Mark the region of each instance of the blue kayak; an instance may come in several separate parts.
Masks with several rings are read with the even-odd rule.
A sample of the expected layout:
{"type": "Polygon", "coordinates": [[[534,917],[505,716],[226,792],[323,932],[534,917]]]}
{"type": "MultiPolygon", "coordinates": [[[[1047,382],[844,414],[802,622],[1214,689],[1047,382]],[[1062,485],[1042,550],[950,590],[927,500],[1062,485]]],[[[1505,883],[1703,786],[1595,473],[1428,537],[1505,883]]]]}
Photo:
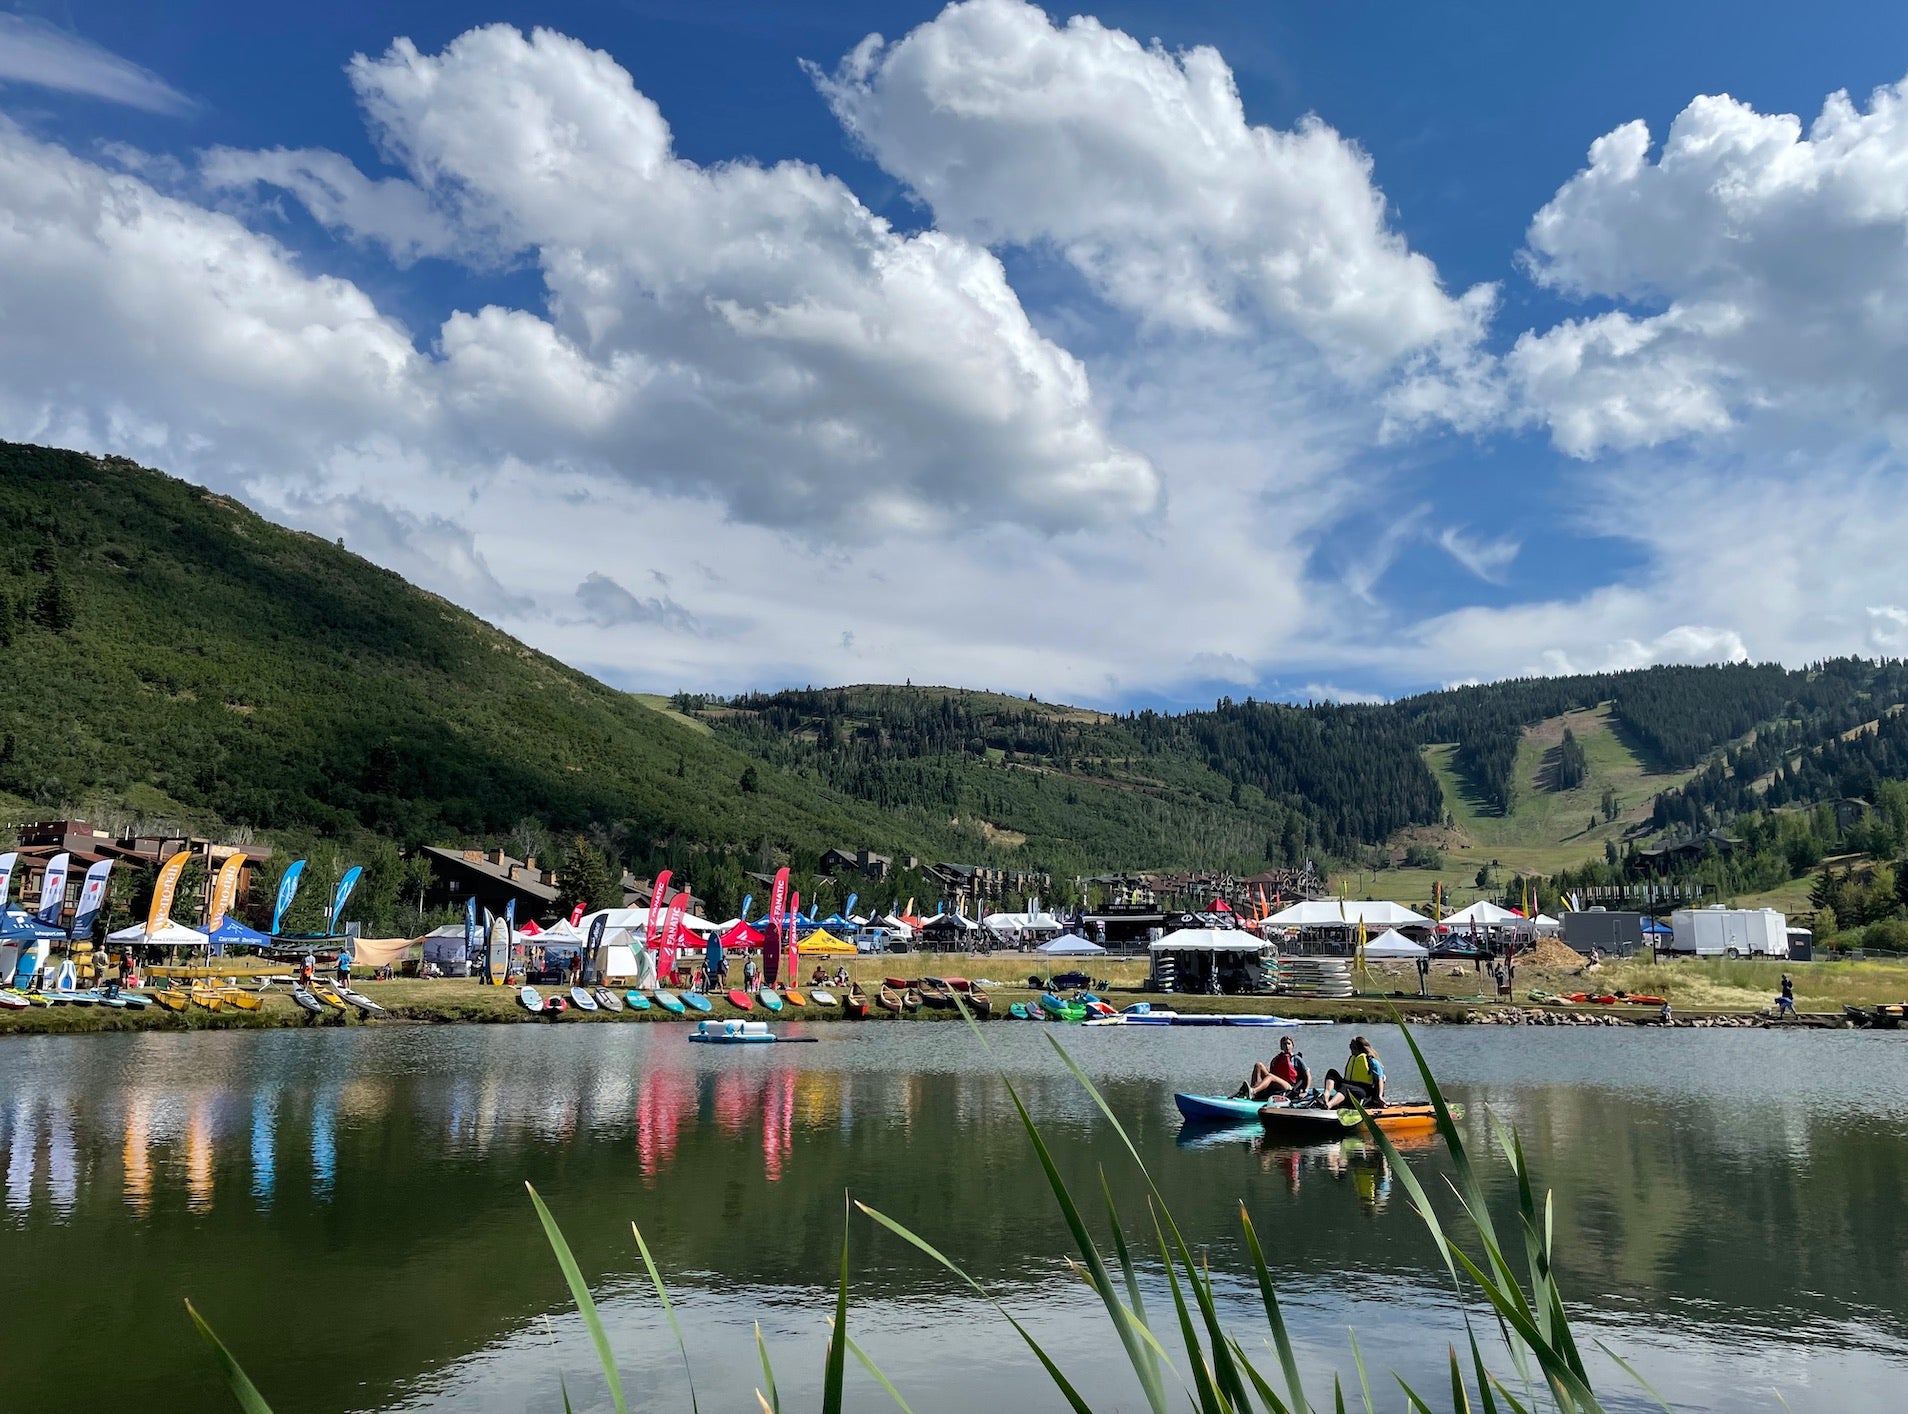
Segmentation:
{"type": "Polygon", "coordinates": [[[1258,1121],[1264,1101],[1189,1094],[1181,1092],[1174,1095],[1175,1104],[1186,1121],[1209,1123],[1241,1123],[1258,1121]]]}

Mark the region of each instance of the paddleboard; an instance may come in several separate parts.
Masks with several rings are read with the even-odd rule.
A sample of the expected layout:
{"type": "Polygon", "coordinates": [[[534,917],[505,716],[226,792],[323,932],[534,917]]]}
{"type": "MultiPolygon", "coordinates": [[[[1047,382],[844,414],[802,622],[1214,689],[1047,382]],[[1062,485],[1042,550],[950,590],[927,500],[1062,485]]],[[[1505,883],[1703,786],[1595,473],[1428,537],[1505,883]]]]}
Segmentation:
{"type": "Polygon", "coordinates": [[[569,994],[572,1004],[581,1010],[595,1012],[598,1008],[597,1002],[588,990],[580,986],[571,987],[569,994]]]}
{"type": "Polygon", "coordinates": [[[631,1009],[639,1011],[647,1011],[651,1009],[651,1003],[648,997],[639,991],[632,989],[625,992],[624,1000],[631,1009]]]}
{"type": "Polygon", "coordinates": [[[745,1011],[752,1009],[752,1003],[747,993],[739,989],[731,989],[726,994],[726,998],[733,1006],[745,1011]]]}
{"type": "MultiPolygon", "coordinates": [[[[534,1014],[541,1014],[543,1010],[543,998],[535,988],[525,985],[518,990],[518,1002],[528,1011],[534,1014]]],[[[294,993],[295,999],[301,994],[294,993]]]]}
{"type": "Polygon", "coordinates": [[[758,990],[758,996],[764,1008],[773,1013],[779,1013],[783,1007],[783,1001],[778,992],[772,987],[764,986],[758,990]]]}
{"type": "Polygon", "coordinates": [[[682,999],[686,1006],[699,1012],[706,1013],[712,1009],[712,1003],[709,997],[701,992],[690,991],[682,994],[682,999]]]}
{"type": "Polygon", "coordinates": [[[508,949],[492,947],[489,958],[488,973],[490,983],[494,985],[502,985],[506,978],[508,962],[508,949]]]}
{"type": "Polygon", "coordinates": [[[783,998],[789,1005],[803,1007],[808,1006],[808,996],[796,989],[787,989],[782,994],[783,998]]]}
{"type": "Polygon", "coordinates": [[[653,993],[654,1000],[667,1011],[673,1014],[682,1014],[685,1010],[683,1001],[673,993],[665,990],[658,990],[653,993]]]}
{"type": "Polygon", "coordinates": [[[839,999],[833,994],[825,990],[815,990],[808,994],[808,1000],[817,1006],[832,1007],[838,1005],[839,999]]]}
{"type": "Polygon", "coordinates": [[[621,1013],[624,1009],[624,1003],[613,991],[606,987],[593,988],[592,994],[601,1007],[608,1011],[621,1013]]]}
{"type": "Polygon", "coordinates": [[[8,991],[0,991],[0,1009],[22,1010],[30,1008],[31,1004],[24,996],[8,991]]]}

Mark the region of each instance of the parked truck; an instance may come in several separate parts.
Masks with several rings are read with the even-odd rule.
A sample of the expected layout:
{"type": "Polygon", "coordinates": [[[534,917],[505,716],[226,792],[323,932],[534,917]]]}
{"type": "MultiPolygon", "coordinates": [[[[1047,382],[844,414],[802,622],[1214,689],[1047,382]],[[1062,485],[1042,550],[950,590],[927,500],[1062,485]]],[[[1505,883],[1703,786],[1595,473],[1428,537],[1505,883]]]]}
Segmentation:
{"type": "Polygon", "coordinates": [[[1785,915],[1773,909],[1733,909],[1717,906],[1707,908],[1677,910],[1671,915],[1672,939],[1670,951],[1686,955],[1740,957],[1789,957],[1789,939],[1785,915]]]}

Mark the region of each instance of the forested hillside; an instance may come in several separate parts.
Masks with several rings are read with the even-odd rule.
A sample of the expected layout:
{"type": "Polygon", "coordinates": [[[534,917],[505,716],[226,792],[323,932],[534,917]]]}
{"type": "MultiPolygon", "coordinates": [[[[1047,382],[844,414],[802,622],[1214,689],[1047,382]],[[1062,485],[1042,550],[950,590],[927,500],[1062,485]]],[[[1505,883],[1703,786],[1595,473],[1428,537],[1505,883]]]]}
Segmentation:
{"type": "MultiPolygon", "coordinates": [[[[1679,667],[1467,687],[1370,707],[1222,701],[1209,711],[1107,714],[952,688],[864,687],[646,701],[589,679],[338,546],[275,526],[230,500],[123,461],[0,443],[0,820],[81,811],[316,839],[367,835],[398,844],[585,838],[639,874],[666,862],[739,895],[744,871],[842,846],[1051,872],[1058,882],[1097,870],[1188,867],[1250,869],[1361,857],[1412,828],[1441,826],[1452,809],[1438,771],[1481,810],[1504,810],[1533,785],[1515,767],[1528,728],[1593,709],[1635,757],[1662,771],[1709,767],[1655,803],[1654,827],[1681,834],[1768,807],[1874,794],[1875,783],[1908,777],[1908,667],[1849,660],[1795,670],[1769,665],[1679,667]]],[[[1574,738],[1559,750],[1550,785],[1569,790],[1581,765],[1574,738]]]]}

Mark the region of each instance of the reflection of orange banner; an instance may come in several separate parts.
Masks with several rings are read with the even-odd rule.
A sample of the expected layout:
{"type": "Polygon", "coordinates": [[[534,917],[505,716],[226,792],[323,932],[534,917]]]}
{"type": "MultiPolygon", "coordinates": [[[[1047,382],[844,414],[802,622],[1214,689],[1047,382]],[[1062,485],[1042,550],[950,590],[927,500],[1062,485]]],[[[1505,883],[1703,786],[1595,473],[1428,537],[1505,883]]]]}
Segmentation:
{"type": "Polygon", "coordinates": [[[240,872],[246,857],[242,851],[236,851],[224,862],[219,871],[211,894],[212,902],[207,929],[217,929],[235,902],[240,872]]]}
{"type": "Polygon", "coordinates": [[[170,857],[161,868],[156,881],[147,922],[148,933],[158,932],[168,925],[179,880],[189,856],[184,851],[170,857]]]}
{"type": "Polygon", "coordinates": [[[126,1204],[142,1217],[150,1208],[152,1177],[148,1149],[149,1143],[148,1096],[143,1092],[135,1092],[128,1100],[122,1155],[124,1194],[126,1204]]]}

